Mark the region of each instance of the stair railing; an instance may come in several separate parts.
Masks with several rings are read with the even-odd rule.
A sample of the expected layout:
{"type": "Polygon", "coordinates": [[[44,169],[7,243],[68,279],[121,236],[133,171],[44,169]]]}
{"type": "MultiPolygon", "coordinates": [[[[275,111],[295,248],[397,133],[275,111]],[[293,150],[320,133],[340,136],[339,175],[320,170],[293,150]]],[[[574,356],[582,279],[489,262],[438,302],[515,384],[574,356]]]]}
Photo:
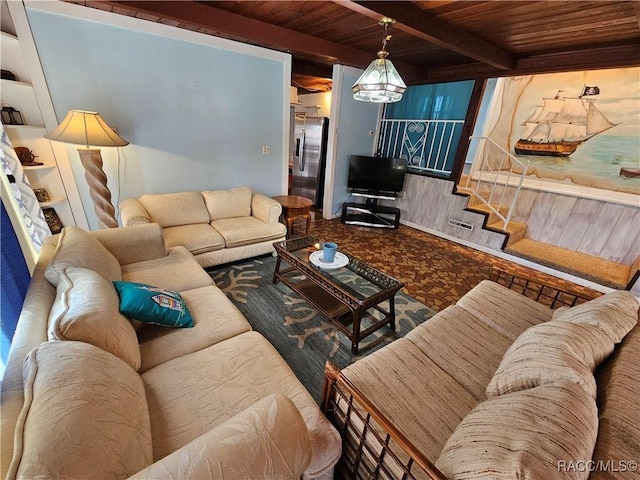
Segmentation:
{"type": "Polygon", "coordinates": [[[520,193],[523,181],[528,169],[528,163],[523,162],[488,137],[478,136],[471,136],[469,140],[471,144],[470,151],[475,150],[480,159],[475,161],[473,170],[467,178],[465,188],[503,222],[503,230],[507,229],[520,193]]]}

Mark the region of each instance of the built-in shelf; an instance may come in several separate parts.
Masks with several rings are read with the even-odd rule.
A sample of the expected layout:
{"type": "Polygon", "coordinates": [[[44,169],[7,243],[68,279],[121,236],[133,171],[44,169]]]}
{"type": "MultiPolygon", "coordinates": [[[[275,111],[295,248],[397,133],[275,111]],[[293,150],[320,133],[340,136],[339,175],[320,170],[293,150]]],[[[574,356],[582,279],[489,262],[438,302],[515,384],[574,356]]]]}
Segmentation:
{"type": "Polygon", "coordinates": [[[21,130],[34,129],[32,130],[38,129],[42,131],[44,136],[44,133],[46,133],[46,128],[42,125],[19,125],[7,124],[3,124],[3,126],[6,130],[11,129],[23,129],[21,130]]]}
{"type": "Polygon", "coordinates": [[[44,188],[49,195],[50,200],[45,202],[38,202],[41,208],[49,208],[54,207],[64,225],[71,225],[75,223],[59,167],[57,153],[49,140],[44,137],[47,132],[42,112],[25,58],[20,40],[10,33],[2,32],[0,39],[2,44],[0,62],[3,70],[7,70],[15,75],[16,80],[0,79],[0,102],[4,105],[8,105],[20,112],[24,125],[3,124],[13,148],[22,147],[28,148],[33,154],[36,161],[43,165],[21,166],[32,188],[44,188]]]}
{"type": "Polygon", "coordinates": [[[44,202],[39,202],[39,205],[44,208],[56,205],[65,201],[66,201],[66,197],[55,197],[57,198],[52,198],[51,200],[44,202]]]}
{"type": "Polygon", "coordinates": [[[44,165],[26,166],[22,165],[23,170],[27,171],[32,170],[47,170],[56,168],[56,166],[55,165],[51,165],[43,164],[44,165]]]}
{"type": "Polygon", "coordinates": [[[17,80],[1,79],[0,80],[3,88],[7,88],[7,86],[10,86],[18,88],[24,88],[31,89],[34,87],[29,83],[17,80]]]}

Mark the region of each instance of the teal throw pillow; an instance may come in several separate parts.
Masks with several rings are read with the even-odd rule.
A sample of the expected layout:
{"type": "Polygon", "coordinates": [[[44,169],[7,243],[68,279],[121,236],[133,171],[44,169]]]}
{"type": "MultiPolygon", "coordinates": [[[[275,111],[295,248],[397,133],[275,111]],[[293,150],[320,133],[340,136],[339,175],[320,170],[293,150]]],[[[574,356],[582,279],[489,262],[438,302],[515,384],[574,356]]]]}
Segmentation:
{"type": "Polygon", "coordinates": [[[187,307],[180,294],[176,292],[140,283],[120,281],[113,282],[120,299],[120,312],[127,317],[147,323],[165,326],[182,328],[194,326],[193,320],[187,307]]]}

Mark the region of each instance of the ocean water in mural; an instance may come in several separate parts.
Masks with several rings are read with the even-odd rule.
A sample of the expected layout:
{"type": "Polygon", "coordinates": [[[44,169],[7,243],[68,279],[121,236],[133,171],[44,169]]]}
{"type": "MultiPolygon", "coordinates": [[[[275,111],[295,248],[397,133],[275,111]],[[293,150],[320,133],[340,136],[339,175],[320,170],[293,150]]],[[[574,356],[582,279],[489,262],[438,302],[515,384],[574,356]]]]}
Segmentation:
{"type": "Polygon", "coordinates": [[[640,177],[630,178],[620,175],[621,168],[634,169],[640,168],[640,143],[637,137],[605,135],[599,135],[582,144],[574,153],[567,157],[557,157],[530,155],[518,155],[519,159],[529,162],[529,171],[535,169],[569,177],[577,176],[584,177],[593,177],[596,184],[601,183],[603,187],[630,193],[640,194],[640,177]]]}

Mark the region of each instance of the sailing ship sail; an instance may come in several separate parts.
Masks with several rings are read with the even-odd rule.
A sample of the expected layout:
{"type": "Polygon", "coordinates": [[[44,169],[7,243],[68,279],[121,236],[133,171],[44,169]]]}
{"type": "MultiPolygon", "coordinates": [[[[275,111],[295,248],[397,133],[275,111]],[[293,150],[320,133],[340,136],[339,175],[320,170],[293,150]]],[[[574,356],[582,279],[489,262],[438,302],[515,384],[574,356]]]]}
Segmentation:
{"type": "Polygon", "coordinates": [[[596,95],[600,93],[599,87],[585,86],[580,97],[560,97],[561,89],[554,98],[544,98],[544,104],[536,107],[535,111],[523,124],[525,131],[522,138],[517,141],[514,148],[516,154],[521,154],[551,156],[568,156],[575,152],[579,145],[596,135],[618,125],[609,121],[595,106],[595,99],[587,99],[582,97],[596,95]]]}

